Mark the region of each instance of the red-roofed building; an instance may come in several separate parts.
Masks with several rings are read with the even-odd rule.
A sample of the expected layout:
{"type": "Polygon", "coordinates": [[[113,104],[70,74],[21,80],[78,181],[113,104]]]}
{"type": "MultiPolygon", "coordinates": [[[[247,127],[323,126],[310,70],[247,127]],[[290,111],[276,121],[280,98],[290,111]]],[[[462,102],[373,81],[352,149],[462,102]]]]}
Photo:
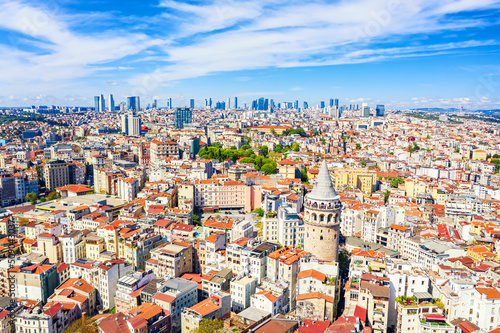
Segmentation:
{"type": "Polygon", "coordinates": [[[63,283],[57,288],[55,290],[53,295],[49,299],[49,301],[75,304],[79,309],[80,313],[83,313],[87,315],[93,315],[97,310],[96,306],[97,304],[97,290],[85,280],[81,279],[72,278],[63,283]]]}
{"type": "Polygon", "coordinates": [[[328,327],[329,327],[331,322],[329,320],[321,321],[316,321],[309,319],[304,319],[301,326],[299,327],[298,332],[301,333],[324,333],[328,327]]]}
{"type": "Polygon", "coordinates": [[[40,264],[28,265],[26,264],[9,269],[9,275],[15,278],[15,287],[14,296],[19,298],[34,299],[39,300],[46,304],[49,297],[54,291],[58,283],[57,268],[53,265],[44,265],[40,264]]]}
{"type": "Polygon", "coordinates": [[[86,185],[79,184],[81,185],[67,185],[62,187],[56,188],[57,192],[61,195],[62,198],[78,196],[85,195],[93,192],[94,190],[86,185]]]}

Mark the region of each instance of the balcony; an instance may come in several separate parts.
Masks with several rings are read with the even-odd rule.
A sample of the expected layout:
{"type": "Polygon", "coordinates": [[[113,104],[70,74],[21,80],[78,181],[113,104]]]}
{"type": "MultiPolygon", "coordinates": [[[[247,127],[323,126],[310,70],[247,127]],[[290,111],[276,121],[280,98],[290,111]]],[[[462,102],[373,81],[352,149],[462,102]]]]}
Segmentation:
{"type": "Polygon", "coordinates": [[[453,332],[453,327],[448,324],[443,316],[436,314],[432,314],[424,317],[420,319],[421,332],[422,331],[429,331],[436,332],[443,331],[441,332],[448,331],[453,332]]]}

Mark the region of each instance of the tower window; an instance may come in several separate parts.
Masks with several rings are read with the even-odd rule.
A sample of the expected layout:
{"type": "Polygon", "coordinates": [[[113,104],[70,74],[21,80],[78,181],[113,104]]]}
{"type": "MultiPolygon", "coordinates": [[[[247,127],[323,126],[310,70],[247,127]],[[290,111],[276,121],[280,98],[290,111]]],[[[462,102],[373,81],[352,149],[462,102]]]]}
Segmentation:
{"type": "Polygon", "coordinates": [[[320,236],[320,240],[323,240],[323,236],[320,236]]]}

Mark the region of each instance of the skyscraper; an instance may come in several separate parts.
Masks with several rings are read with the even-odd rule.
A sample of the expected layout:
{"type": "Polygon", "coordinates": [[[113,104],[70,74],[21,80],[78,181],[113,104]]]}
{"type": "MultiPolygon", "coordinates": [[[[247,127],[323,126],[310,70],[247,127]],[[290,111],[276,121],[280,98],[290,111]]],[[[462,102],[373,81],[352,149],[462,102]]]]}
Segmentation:
{"type": "Polygon", "coordinates": [[[299,101],[297,100],[295,100],[294,105],[294,109],[298,110],[299,108],[299,101]]]}
{"type": "Polygon", "coordinates": [[[109,102],[108,100],[109,106],[109,112],[114,112],[115,110],[115,106],[114,99],[112,94],[109,94],[109,102]]]}
{"type": "Polygon", "coordinates": [[[377,105],[376,108],[376,116],[379,117],[384,117],[385,113],[385,106],[383,105],[377,105]]]}
{"type": "Polygon", "coordinates": [[[168,98],[167,101],[167,109],[172,109],[173,107],[172,102],[172,98],[168,98]]]}
{"type": "Polygon", "coordinates": [[[153,102],[152,106],[153,108],[157,108],[158,104],[158,100],[156,99],[154,99],[153,102]]]}
{"type": "Polygon", "coordinates": [[[140,100],[139,96],[130,96],[132,97],[127,97],[127,109],[130,111],[140,111],[140,100]]]}
{"type": "Polygon", "coordinates": [[[305,100],[303,103],[303,107],[304,109],[308,109],[308,104],[305,100]]]}
{"type": "Polygon", "coordinates": [[[334,99],[330,99],[329,105],[331,108],[334,104],[334,99]]]}
{"type": "Polygon", "coordinates": [[[190,99],[190,108],[193,109],[194,109],[195,105],[195,100],[194,99],[190,99]]]}
{"type": "Polygon", "coordinates": [[[122,124],[122,133],[123,133],[128,136],[140,136],[141,134],[141,118],[138,114],[137,116],[134,111],[128,111],[130,112],[124,114],[121,116],[122,124]]]}
{"type": "Polygon", "coordinates": [[[105,100],[102,94],[98,96],[96,96],[94,97],[95,107],[95,111],[98,112],[104,112],[105,108],[105,100]]]}
{"type": "Polygon", "coordinates": [[[326,102],[322,101],[320,103],[320,108],[323,109],[325,108],[325,103],[326,102]]]}
{"type": "Polygon", "coordinates": [[[370,117],[370,107],[366,104],[368,103],[363,103],[360,113],[361,117],[366,117],[364,118],[370,117]]]}
{"type": "Polygon", "coordinates": [[[338,120],[339,119],[341,118],[341,109],[334,106],[333,109],[334,107],[334,118],[338,120]]]}
{"type": "Polygon", "coordinates": [[[238,98],[236,97],[234,97],[234,109],[237,109],[238,107],[238,98]]]}
{"type": "Polygon", "coordinates": [[[230,103],[230,99],[228,96],[227,101],[225,106],[225,110],[230,110],[231,108],[230,103]]]}
{"type": "Polygon", "coordinates": [[[340,100],[336,99],[334,100],[334,104],[337,108],[338,110],[339,106],[339,101],[340,100]]]}
{"type": "Polygon", "coordinates": [[[175,128],[180,129],[182,129],[186,123],[192,123],[192,110],[185,108],[178,108],[175,112],[174,116],[175,116],[174,120],[174,124],[175,128]]]}

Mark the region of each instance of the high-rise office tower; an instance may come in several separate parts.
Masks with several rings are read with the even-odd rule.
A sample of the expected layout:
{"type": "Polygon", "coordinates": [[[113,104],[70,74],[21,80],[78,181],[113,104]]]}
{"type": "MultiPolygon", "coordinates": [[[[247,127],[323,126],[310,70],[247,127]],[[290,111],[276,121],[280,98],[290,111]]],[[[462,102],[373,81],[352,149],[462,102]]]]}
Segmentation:
{"type": "Polygon", "coordinates": [[[174,120],[174,124],[175,128],[180,129],[182,129],[186,123],[192,123],[192,110],[185,108],[178,108],[175,112],[174,116],[175,116],[174,120]]]}
{"type": "Polygon", "coordinates": [[[140,100],[139,96],[129,96],[131,97],[127,97],[127,109],[130,111],[140,111],[140,100]]]}
{"type": "Polygon", "coordinates": [[[303,103],[303,107],[304,109],[308,109],[308,104],[305,100],[303,103]]]}
{"type": "Polygon", "coordinates": [[[384,117],[385,115],[385,106],[383,105],[377,105],[376,108],[376,116],[379,117],[384,117]]]}
{"type": "Polygon", "coordinates": [[[212,108],[212,98],[209,98],[209,107],[212,108]]]}
{"type": "Polygon", "coordinates": [[[329,103],[329,107],[333,107],[334,105],[334,99],[330,99],[329,103]]]}
{"type": "Polygon", "coordinates": [[[94,97],[95,107],[95,111],[98,112],[104,112],[105,108],[105,100],[102,94],[98,96],[96,96],[94,97]]]}
{"type": "Polygon", "coordinates": [[[205,107],[208,107],[208,101],[209,100],[205,99],[205,107]]]}
{"type": "Polygon", "coordinates": [[[190,108],[193,109],[194,109],[195,105],[195,100],[194,99],[190,99],[190,108]]]}
{"type": "Polygon", "coordinates": [[[258,99],[258,110],[266,110],[267,108],[266,101],[267,100],[262,97],[258,99]]]}
{"type": "Polygon", "coordinates": [[[334,100],[334,104],[337,108],[338,110],[339,106],[339,101],[340,100],[336,99],[334,100]]]}
{"type": "Polygon", "coordinates": [[[238,109],[238,98],[236,97],[234,97],[234,109],[238,109]]]}
{"type": "Polygon", "coordinates": [[[114,99],[112,94],[109,94],[109,102],[108,100],[109,108],[109,112],[114,112],[115,110],[115,104],[114,99]]]}
{"type": "Polygon", "coordinates": [[[227,101],[225,106],[225,110],[229,110],[231,108],[230,103],[230,98],[227,98],[227,101]]]}
{"type": "Polygon", "coordinates": [[[325,103],[326,102],[322,101],[320,103],[320,108],[323,109],[325,108],[325,103]]]}
{"type": "Polygon", "coordinates": [[[167,101],[167,109],[172,109],[173,107],[172,102],[172,98],[168,98],[167,101]]]}
{"type": "Polygon", "coordinates": [[[153,108],[157,108],[158,104],[158,100],[156,99],[154,99],[153,102],[152,106],[153,108]]]}
{"type": "Polygon", "coordinates": [[[368,103],[363,103],[362,106],[361,111],[360,113],[361,117],[370,117],[370,107],[366,104],[368,103]]]}
{"type": "Polygon", "coordinates": [[[294,109],[299,109],[299,101],[297,100],[295,100],[294,105],[294,109]]]}

